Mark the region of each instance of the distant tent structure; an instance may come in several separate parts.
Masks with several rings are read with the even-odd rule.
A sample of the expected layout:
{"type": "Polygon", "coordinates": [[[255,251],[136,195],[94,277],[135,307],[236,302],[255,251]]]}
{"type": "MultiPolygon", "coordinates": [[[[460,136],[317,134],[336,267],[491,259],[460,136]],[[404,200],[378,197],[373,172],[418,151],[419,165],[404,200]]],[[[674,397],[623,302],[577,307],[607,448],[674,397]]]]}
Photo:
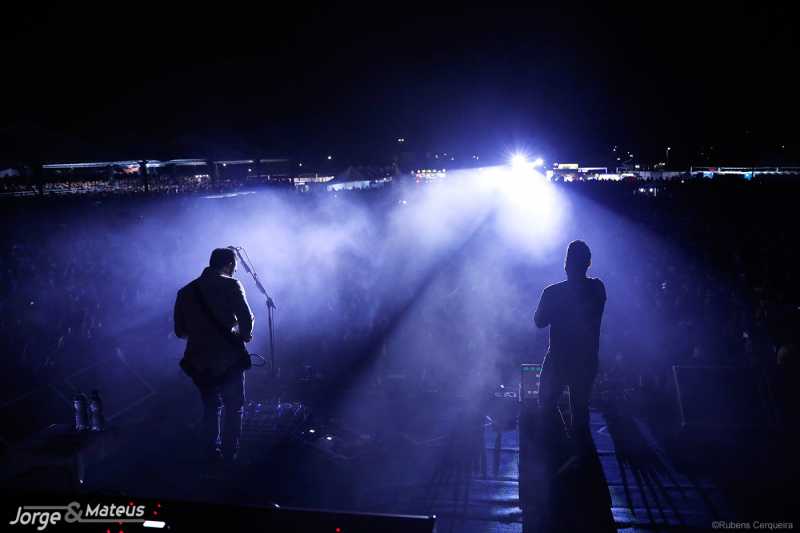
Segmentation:
{"type": "Polygon", "coordinates": [[[365,166],[350,166],[336,175],[334,180],[327,185],[327,190],[330,191],[364,189],[379,188],[392,181],[393,167],[377,166],[365,166]]]}

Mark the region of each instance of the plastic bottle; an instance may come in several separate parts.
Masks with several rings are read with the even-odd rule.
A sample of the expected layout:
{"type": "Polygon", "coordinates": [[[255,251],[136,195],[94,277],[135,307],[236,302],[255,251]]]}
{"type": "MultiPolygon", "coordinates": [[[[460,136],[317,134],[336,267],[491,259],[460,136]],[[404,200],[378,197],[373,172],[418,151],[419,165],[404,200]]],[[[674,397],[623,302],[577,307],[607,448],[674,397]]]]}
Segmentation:
{"type": "Polygon", "coordinates": [[[91,431],[103,431],[105,428],[105,420],[102,402],[98,390],[92,390],[89,402],[88,409],[90,420],[90,427],[91,431]]]}
{"type": "Polygon", "coordinates": [[[85,394],[79,393],[74,396],[73,401],[74,425],[74,429],[77,431],[85,431],[88,427],[88,400],[85,394]]]}

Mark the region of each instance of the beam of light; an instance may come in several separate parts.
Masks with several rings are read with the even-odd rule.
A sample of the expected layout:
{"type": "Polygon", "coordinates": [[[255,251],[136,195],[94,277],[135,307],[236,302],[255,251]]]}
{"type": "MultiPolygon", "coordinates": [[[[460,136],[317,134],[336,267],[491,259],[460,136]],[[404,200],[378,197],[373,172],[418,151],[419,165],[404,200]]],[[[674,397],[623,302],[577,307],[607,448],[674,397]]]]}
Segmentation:
{"type": "Polygon", "coordinates": [[[520,264],[540,266],[563,262],[565,207],[557,190],[527,159],[517,158],[516,163],[480,168],[454,170],[446,175],[453,188],[415,186],[409,191],[409,204],[391,214],[381,247],[369,254],[375,259],[379,276],[369,285],[382,292],[374,312],[379,327],[368,343],[354,352],[361,354],[342,367],[341,380],[351,380],[354,386],[343,387],[339,397],[331,399],[331,405],[341,405],[344,412],[366,410],[361,390],[370,373],[397,366],[402,353],[426,354],[424,359],[414,360],[433,375],[442,375],[459,382],[461,390],[475,392],[476,398],[486,385],[500,379],[494,363],[503,357],[502,348],[494,335],[482,332],[508,331],[509,325],[503,319],[483,310],[497,308],[519,297],[511,267],[520,264]],[[455,323],[478,332],[467,348],[453,359],[452,352],[459,341],[453,327],[455,323]],[[435,325],[436,335],[419,335],[422,323],[435,325]],[[414,253],[410,257],[405,250],[413,241],[414,253]]]}
{"type": "Polygon", "coordinates": [[[546,255],[558,241],[559,231],[568,214],[568,204],[547,177],[527,159],[518,158],[509,166],[488,167],[482,170],[482,186],[493,192],[497,202],[495,221],[500,237],[511,246],[540,257],[546,255]]]}

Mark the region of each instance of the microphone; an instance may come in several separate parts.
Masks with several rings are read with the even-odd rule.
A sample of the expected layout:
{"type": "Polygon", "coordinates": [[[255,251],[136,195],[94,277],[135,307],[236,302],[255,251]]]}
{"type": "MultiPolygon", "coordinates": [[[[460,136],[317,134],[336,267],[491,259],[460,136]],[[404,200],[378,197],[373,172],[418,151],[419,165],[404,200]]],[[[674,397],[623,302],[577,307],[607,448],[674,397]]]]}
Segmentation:
{"type": "Polygon", "coordinates": [[[228,246],[227,248],[237,252],[243,249],[242,247],[232,246],[228,246]]]}

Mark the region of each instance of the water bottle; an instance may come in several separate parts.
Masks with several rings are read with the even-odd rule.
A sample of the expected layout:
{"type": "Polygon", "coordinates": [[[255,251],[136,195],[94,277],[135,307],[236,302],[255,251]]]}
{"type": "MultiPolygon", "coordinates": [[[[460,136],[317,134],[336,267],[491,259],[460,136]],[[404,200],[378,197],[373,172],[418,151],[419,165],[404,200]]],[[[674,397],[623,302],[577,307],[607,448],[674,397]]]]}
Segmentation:
{"type": "Polygon", "coordinates": [[[73,402],[74,422],[74,429],[77,431],[83,431],[88,429],[88,413],[87,415],[88,401],[84,393],[79,393],[74,396],[73,402]]]}
{"type": "Polygon", "coordinates": [[[90,427],[91,431],[103,431],[105,428],[105,421],[102,403],[98,390],[92,390],[90,398],[88,408],[90,419],[90,427]]]}

